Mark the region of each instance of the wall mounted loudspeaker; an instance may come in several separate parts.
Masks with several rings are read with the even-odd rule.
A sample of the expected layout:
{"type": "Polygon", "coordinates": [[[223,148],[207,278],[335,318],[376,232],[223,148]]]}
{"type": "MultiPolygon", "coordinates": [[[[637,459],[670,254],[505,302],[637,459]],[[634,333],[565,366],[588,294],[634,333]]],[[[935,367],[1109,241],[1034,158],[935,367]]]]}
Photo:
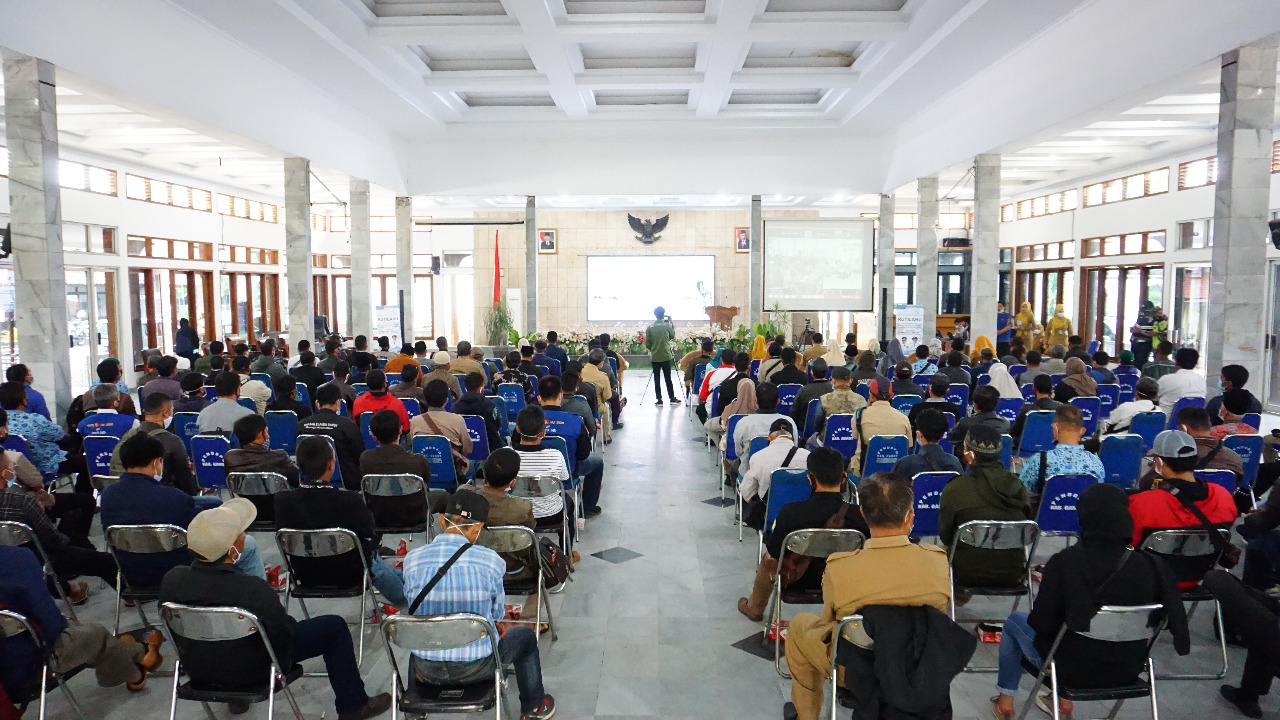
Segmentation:
{"type": "Polygon", "coordinates": [[[11,243],[11,225],[7,225],[0,233],[0,259],[6,259],[10,257],[12,252],[11,243]]]}
{"type": "MultiPolygon", "coordinates": [[[[1271,243],[1280,251],[1280,220],[1271,220],[1268,224],[1270,232],[1271,243]]],[[[5,256],[7,256],[8,241],[6,236],[5,242],[6,254],[5,256]]]]}

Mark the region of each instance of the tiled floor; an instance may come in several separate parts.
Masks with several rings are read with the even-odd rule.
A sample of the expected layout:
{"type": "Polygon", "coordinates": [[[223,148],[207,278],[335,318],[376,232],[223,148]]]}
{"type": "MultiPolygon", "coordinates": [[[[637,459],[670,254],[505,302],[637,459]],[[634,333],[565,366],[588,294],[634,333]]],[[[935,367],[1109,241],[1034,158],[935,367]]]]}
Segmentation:
{"type": "MultiPolygon", "coordinates": [[[[730,508],[704,502],[720,496],[710,456],[695,439],[702,435],[682,406],[654,408],[651,397],[640,402],[641,379],[633,382],[623,428],[605,452],[604,514],[590,521],[580,546],[582,563],[565,593],[551,597],[560,636],[554,644],[545,634],[541,650],[545,685],[559,702],[557,717],[575,720],[619,718],[677,720],[775,720],[789,692],[789,683],[776,674],[771,662],[733,646],[762,628],[736,613],[736,600],[750,588],[757,546],[751,533],[739,544],[730,508]]],[[[157,678],[139,695],[97,688],[90,675],[81,675],[71,685],[93,719],[144,720],[167,717],[169,689],[166,678],[157,678]]],[[[1166,681],[1159,684],[1161,717],[1197,719],[1233,717],[1233,711],[1217,698],[1217,681],[1166,681]]],[[[1161,670],[1210,669],[1217,654],[1209,624],[1212,613],[1204,607],[1195,615],[1192,659],[1176,659],[1166,643],[1156,651],[1161,670]]],[[[995,692],[993,674],[960,675],[952,686],[956,718],[988,718],[987,698],[995,692]]],[[[307,720],[336,717],[326,681],[307,677],[297,685],[307,720]]],[[[370,692],[388,689],[390,667],[379,639],[370,631],[363,671],[370,692]]],[[[98,622],[110,622],[114,596],[106,590],[97,592],[80,616],[98,622]]],[[[1007,613],[1009,604],[974,602],[964,611],[997,617],[1007,613]]],[[[355,621],[351,602],[314,603],[311,610],[342,612],[355,621]]],[[[1121,718],[1147,718],[1145,701],[1130,701],[1121,712],[1121,718]]],[[[63,698],[53,696],[49,717],[61,720],[73,717],[63,698]]],[[[1244,655],[1233,647],[1229,679],[1236,679],[1244,655]]],[[[981,646],[978,662],[994,664],[996,646],[981,646]]],[[[1102,706],[1081,706],[1077,717],[1104,717],[1102,706]]],[[[180,704],[178,717],[201,718],[197,705],[180,704]]],[[[266,718],[266,706],[257,706],[245,718],[266,718]]],[[[1280,701],[1263,699],[1268,714],[1280,710],[1280,701]]],[[[216,709],[219,718],[227,717],[224,707],[216,709]]],[[[506,695],[514,706],[513,686],[506,695]]],[[[1044,718],[1035,708],[1029,717],[1044,718]]]]}

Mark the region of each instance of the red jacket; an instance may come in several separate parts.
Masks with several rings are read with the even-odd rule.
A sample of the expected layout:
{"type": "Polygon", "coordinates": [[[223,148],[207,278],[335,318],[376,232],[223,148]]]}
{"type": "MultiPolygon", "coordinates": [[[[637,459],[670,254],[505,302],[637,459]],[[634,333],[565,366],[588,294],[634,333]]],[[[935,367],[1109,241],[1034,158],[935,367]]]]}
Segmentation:
{"type": "MultiPolygon", "coordinates": [[[[1146,536],[1157,530],[1196,527],[1202,526],[1201,521],[1172,494],[1162,489],[1153,489],[1130,496],[1129,507],[1134,526],[1133,546],[1138,547],[1146,536]]],[[[1220,485],[1208,483],[1209,496],[1195,504],[1211,523],[1228,525],[1234,521],[1238,514],[1238,510],[1230,493],[1220,485]]],[[[1179,586],[1195,586],[1183,583],[1179,586]]]]}
{"type": "Polygon", "coordinates": [[[367,412],[375,413],[381,410],[388,409],[394,411],[400,418],[402,433],[407,433],[409,429],[409,418],[403,402],[398,398],[386,392],[376,394],[372,392],[366,392],[358,397],[355,401],[353,409],[353,417],[358,422],[362,413],[367,412]]]}

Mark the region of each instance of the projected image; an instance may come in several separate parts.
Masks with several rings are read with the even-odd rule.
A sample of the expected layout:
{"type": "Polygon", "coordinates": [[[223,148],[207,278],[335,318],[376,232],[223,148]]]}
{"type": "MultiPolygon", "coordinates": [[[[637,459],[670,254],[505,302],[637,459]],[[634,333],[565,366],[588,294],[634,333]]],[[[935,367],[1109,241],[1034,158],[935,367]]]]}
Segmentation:
{"type": "Polygon", "coordinates": [[[712,255],[668,255],[664,256],[588,256],[587,261],[587,319],[592,322],[615,321],[652,321],[654,307],[661,305],[674,320],[707,320],[703,307],[714,304],[715,261],[712,255]]]}
{"type": "Polygon", "coordinates": [[[866,311],[872,308],[872,224],[870,220],[780,220],[765,222],[765,259],[764,296],[766,308],[777,304],[787,311],[866,311]]]}

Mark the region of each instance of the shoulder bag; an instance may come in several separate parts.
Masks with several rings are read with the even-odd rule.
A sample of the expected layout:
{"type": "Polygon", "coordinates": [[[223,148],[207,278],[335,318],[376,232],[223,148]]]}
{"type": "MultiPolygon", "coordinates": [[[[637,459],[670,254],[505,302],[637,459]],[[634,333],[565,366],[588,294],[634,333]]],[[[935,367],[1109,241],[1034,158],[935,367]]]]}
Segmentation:
{"type": "Polygon", "coordinates": [[[1227,569],[1234,568],[1241,560],[1242,551],[1223,537],[1220,528],[1209,521],[1205,515],[1195,503],[1186,498],[1182,497],[1181,493],[1169,492],[1177,499],[1181,505],[1194,515],[1200,523],[1199,529],[1207,531],[1211,543],[1219,553],[1217,564],[1227,569]]]}
{"type": "MultiPolygon", "coordinates": [[[[470,461],[454,444],[452,440],[449,440],[449,444],[456,475],[459,482],[463,482],[467,475],[470,468],[470,461]]],[[[421,416],[424,420],[436,434],[448,438],[449,436],[442,432],[436,423],[432,420],[428,411],[421,414],[421,416]]]]}
{"type": "Polygon", "coordinates": [[[472,542],[465,543],[440,567],[432,578],[417,595],[409,607],[408,614],[413,615],[429,593],[443,578],[447,572],[466,550],[473,546],[472,542]]]}

